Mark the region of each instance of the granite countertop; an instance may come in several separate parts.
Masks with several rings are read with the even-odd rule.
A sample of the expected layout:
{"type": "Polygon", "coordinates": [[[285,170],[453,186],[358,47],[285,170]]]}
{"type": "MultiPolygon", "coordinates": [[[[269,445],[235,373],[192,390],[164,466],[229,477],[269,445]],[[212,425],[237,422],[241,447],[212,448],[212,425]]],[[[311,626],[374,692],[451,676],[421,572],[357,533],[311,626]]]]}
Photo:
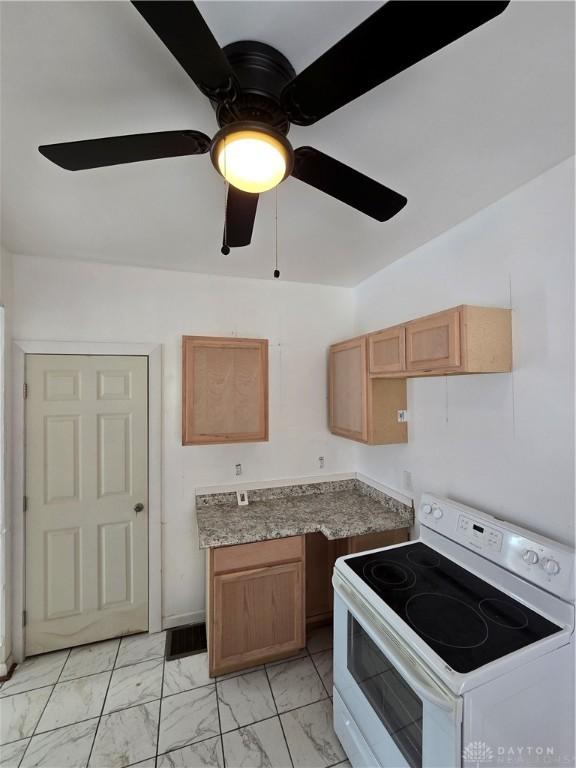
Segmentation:
{"type": "Polygon", "coordinates": [[[414,513],[412,508],[358,480],[338,481],[252,490],[248,491],[249,506],[238,506],[235,493],[202,494],[195,497],[200,549],[252,542],[317,532],[321,532],[330,540],[409,527],[414,523],[414,513]]]}

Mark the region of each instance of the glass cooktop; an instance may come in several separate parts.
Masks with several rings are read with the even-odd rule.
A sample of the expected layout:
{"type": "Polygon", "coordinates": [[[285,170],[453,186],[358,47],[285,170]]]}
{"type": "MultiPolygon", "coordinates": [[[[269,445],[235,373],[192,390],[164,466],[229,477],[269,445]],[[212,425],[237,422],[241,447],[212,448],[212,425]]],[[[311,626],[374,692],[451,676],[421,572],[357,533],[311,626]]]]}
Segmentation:
{"type": "Polygon", "coordinates": [[[455,671],[466,673],[559,631],[559,627],[421,542],[416,542],[403,547],[353,557],[346,560],[347,565],[455,671]]]}

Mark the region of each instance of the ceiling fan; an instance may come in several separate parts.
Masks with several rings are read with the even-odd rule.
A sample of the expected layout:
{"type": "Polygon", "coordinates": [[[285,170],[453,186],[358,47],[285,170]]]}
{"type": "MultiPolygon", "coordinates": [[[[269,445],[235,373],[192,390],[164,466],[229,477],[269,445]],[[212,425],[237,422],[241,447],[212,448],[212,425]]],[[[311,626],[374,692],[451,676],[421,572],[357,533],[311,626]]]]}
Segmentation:
{"type": "Polygon", "coordinates": [[[41,154],[66,170],[80,170],[155,159],[209,153],[215,169],[229,182],[226,206],[223,251],[250,244],[259,194],[278,185],[289,174],[379,221],[386,221],[398,213],[408,202],[404,196],[314,148],[305,145],[294,150],[286,137],[291,123],[304,126],[311,125],[370,90],[502,13],[510,2],[467,0],[390,0],[297,75],[287,58],[269,45],[255,41],[240,41],[220,48],[194,1],[147,0],[132,3],[214,107],[219,130],[212,139],[200,131],[188,130],[129,135],[39,146],[41,154]]]}

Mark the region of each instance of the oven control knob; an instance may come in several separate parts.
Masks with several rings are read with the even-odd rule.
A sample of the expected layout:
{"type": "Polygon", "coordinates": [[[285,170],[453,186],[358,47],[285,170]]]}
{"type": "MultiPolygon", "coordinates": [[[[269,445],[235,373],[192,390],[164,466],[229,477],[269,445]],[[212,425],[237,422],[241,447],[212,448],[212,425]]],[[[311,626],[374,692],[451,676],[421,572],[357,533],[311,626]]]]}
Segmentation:
{"type": "Polygon", "coordinates": [[[433,512],[433,516],[435,519],[439,519],[443,517],[443,512],[441,508],[439,507],[434,507],[433,512]]]}
{"type": "Polygon", "coordinates": [[[531,564],[535,564],[538,562],[539,558],[538,554],[534,550],[526,549],[522,555],[522,559],[527,563],[531,564]]]}
{"type": "Polygon", "coordinates": [[[553,559],[545,559],[542,561],[542,565],[546,573],[553,575],[557,574],[560,570],[560,566],[558,562],[553,559]]]}
{"type": "Polygon", "coordinates": [[[422,506],[422,510],[425,515],[430,515],[432,511],[432,505],[428,503],[422,506]]]}

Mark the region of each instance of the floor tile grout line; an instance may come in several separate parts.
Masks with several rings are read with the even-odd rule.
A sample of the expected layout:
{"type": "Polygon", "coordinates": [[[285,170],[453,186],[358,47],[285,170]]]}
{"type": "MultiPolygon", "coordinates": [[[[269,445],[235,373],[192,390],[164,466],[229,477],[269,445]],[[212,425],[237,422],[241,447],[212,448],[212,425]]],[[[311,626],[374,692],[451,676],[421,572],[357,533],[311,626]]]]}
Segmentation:
{"type": "Polygon", "coordinates": [[[156,739],[156,745],[154,757],[155,765],[156,766],[158,757],[159,747],[160,732],[161,720],[163,696],[163,690],[165,673],[166,661],[166,655],[164,655],[162,673],[160,691],[160,697],[158,713],[158,719],[156,739]]]}
{"type": "MultiPolygon", "coordinates": [[[[294,707],[283,712],[275,714],[265,718],[260,719],[246,725],[235,728],[222,734],[223,735],[236,732],[243,729],[269,720],[273,720],[277,717],[297,711],[297,710],[309,707],[324,701],[328,701],[329,697],[323,696],[322,698],[297,707],[294,707]]],[[[49,731],[44,731],[36,735],[43,735],[74,725],[85,723],[91,720],[100,720],[107,715],[105,713],[101,716],[95,716],[91,718],[86,718],[75,723],[59,726],[56,728],[49,731]]],[[[177,747],[158,754],[158,756],[172,752],[177,751],[186,747],[201,743],[218,737],[213,735],[187,744],[182,747],[177,747]]],[[[134,704],[114,712],[118,712],[136,708],[144,704],[134,704]]],[[[27,738],[31,740],[31,737],[24,737],[24,739],[16,739],[1,746],[5,746],[27,738]]],[[[161,700],[157,698],[150,702],[144,702],[147,704],[153,703],[161,700]]],[[[206,687],[210,686],[202,686],[206,687]]],[[[144,758],[148,759],[152,758],[144,758]]]]}
{"type": "Polygon", "coordinates": [[[121,645],[122,640],[121,637],[117,647],[113,665],[108,682],[105,694],[103,698],[100,714],[88,756],[85,764],[87,768],[90,762],[94,746],[99,729],[101,724],[103,711],[110,686],[115,666],[121,645]]]}
{"type": "MultiPolygon", "coordinates": [[[[159,656],[135,662],[132,664],[119,667],[112,667],[95,672],[91,672],[87,674],[79,675],[74,677],[62,679],[60,674],[57,682],[60,683],[66,683],[85,678],[94,676],[108,672],[113,672],[119,669],[124,669],[129,666],[133,666],[162,658],[163,657],[159,656]]],[[[57,683],[47,683],[46,685],[42,685],[24,690],[4,696],[1,695],[1,688],[0,691],[0,699],[7,699],[13,696],[19,695],[23,693],[28,693],[56,685],[57,683]]]]}
{"type": "Polygon", "coordinates": [[[278,719],[284,740],[288,753],[291,764],[294,768],[294,763],[281,719],[273,689],[271,684],[266,665],[264,665],[264,669],[274,705],[277,714],[276,715],[278,719]]]}
{"type": "MultiPolygon", "coordinates": [[[[205,743],[208,741],[215,739],[218,739],[220,735],[213,735],[202,738],[197,741],[190,742],[183,745],[174,747],[158,754],[158,757],[171,754],[190,747],[205,743]]],[[[235,729],[235,731],[241,729],[235,729]]],[[[269,719],[274,719],[272,718],[266,718],[269,719]]]]}
{"type": "Polygon", "coordinates": [[[6,687],[10,683],[15,679],[18,671],[18,667],[17,665],[12,676],[10,679],[5,681],[0,687],[0,699],[7,698],[18,695],[22,693],[28,693],[34,690],[38,690],[55,685],[59,680],[61,675],[70,655],[71,649],[60,649],[60,650],[44,654],[40,654],[36,656],[29,657],[22,662],[22,666],[28,661],[32,661],[49,655],[52,653],[56,654],[67,650],[67,655],[59,674],[55,682],[48,683],[14,693],[2,696],[2,692],[6,687]]]}
{"type": "MultiPolygon", "coordinates": [[[[108,710],[104,709],[102,712],[102,716],[140,705],[151,703],[162,698],[162,688],[157,695],[150,694],[150,699],[136,701],[131,703],[126,706],[121,706],[108,710]]],[[[150,662],[155,662],[155,667],[158,666],[158,662],[162,662],[162,669],[161,682],[163,681],[164,673],[164,663],[161,658],[149,659],[150,662]]],[[[122,667],[112,670],[112,675],[110,681],[110,686],[115,673],[130,668],[128,667],[122,667]]],[[[104,706],[106,709],[107,702],[108,690],[107,692],[104,706]]],[[[136,679],[142,679],[142,675],[138,675],[136,679]]],[[[154,668],[149,671],[154,672],[155,668],[154,668]]]]}
{"type": "MultiPolygon", "coordinates": [[[[111,673],[108,682],[104,697],[100,715],[84,719],[75,723],[70,723],[42,732],[46,734],[58,730],[92,720],[98,719],[88,759],[88,764],[91,758],[96,737],[100,727],[102,718],[104,717],[104,707],[110,688],[112,676],[116,669],[122,669],[132,666],[136,666],[147,661],[152,661],[162,658],[162,676],[160,692],[160,697],[151,701],[159,701],[159,709],[157,739],[155,755],[148,759],[153,759],[157,762],[158,757],[165,753],[159,753],[159,740],[162,703],[163,699],[188,691],[197,690],[201,688],[213,686],[215,691],[216,696],[219,725],[219,734],[221,745],[224,764],[226,766],[226,759],[224,751],[224,747],[221,716],[220,711],[220,704],[218,696],[218,684],[230,679],[264,670],[274,704],[276,714],[271,717],[259,719],[247,725],[232,729],[226,733],[232,733],[241,730],[245,727],[249,727],[273,718],[278,717],[283,735],[292,765],[294,764],[286,735],[281,718],[281,714],[286,714],[318,703],[327,700],[325,696],[315,701],[289,709],[284,712],[280,713],[278,707],[270,681],[269,670],[278,664],[288,664],[306,658],[310,658],[313,664],[314,669],[320,679],[323,689],[326,693],[329,701],[330,699],[330,694],[319,671],[314,659],[314,655],[307,646],[303,650],[303,654],[295,658],[289,658],[268,664],[264,664],[259,668],[254,669],[250,671],[244,670],[240,670],[230,678],[226,677],[226,680],[219,680],[218,677],[211,678],[209,683],[205,685],[197,686],[186,691],[180,691],[175,694],[170,694],[166,697],[163,695],[166,663],[166,658],[158,656],[145,659],[122,666],[117,666],[121,643],[123,638],[120,638],[117,646],[112,669],[102,671],[111,673]]],[[[20,762],[23,760],[32,739],[37,733],[38,725],[52,697],[56,685],[62,682],[71,682],[75,680],[97,675],[103,673],[99,672],[94,672],[88,675],[82,675],[62,681],[62,676],[69,660],[73,649],[69,649],[65,660],[55,683],[51,684],[52,689],[40,716],[37,722],[32,736],[28,737],[29,741],[21,758],[20,762]]],[[[118,712],[134,708],[138,706],[142,706],[143,702],[136,703],[113,711],[118,712]]],[[[214,736],[211,736],[201,740],[183,746],[190,746],[214,738],[214,736]]],[[[330,648],[323,648],[316,651],[316,655],[333,650],[330,648]]],[[[28,690],[38,690],[51,685],[49,685],[33,689],[28,690]]],[[[17,739],[12,742],[6,743],[13,743],[21,739],[17,739]]],[[[168,753],[177,750],[167,750],[168,753]]],[[[10,694],[13,696],[19,694],[10,694]]]]}
{"type": "MultiPolygon", "coordinates": [[[[226,758],[224,749],[224,745],[222,728],[222,724],[220,710],[219,694],[218,687],[218,682],[215,678],[215,683],[216,699],[218,719],[219,729],[219,734],[222,752],[223,768],[226,768],[226,758]]],[[[225,682],[224,680],[220,682],[225,682]]]]}
{"type": "Polygon", "coordinates": [[[4,700],[20,695],[25,694],[44,689],[45,688],[52,687],[57,683],[49,683],[33,688],[31,688],[2,696],[0,694],[0,701],[4,700]]]}
{"type": "MultiPolygon", "coordinates": [[[[313,656],[311,654],[311,659],[314,666],[318,675],[320,678],[323,686],[329,698],[331,698],[331,694],[327,687],[315,661],[313,656]]],[[[322,652],[317,652],[320,653],[324,653],[327,651],[320,651],[322,652]]],[[[332,664],[333,662],[333,653],[332,655],[332,664]]]]}
{"type": "Polygon", "coordinates": [[[56,687],[58,684],[63,671],[65,665],[69,658],[72,649],[68,649],[68,654],[53,686],[45,705],[39,718],[32,734],[32,739],[36,734],[37,728],[44,714],[56,687]]]}
{"type": "Polygon", "coordinates": [[[20,765],[24,758],[36,733],[39,724],[45,712],[48,705],[65,666],[70,656],[71,650],[70,648],[66,657],[55,682],[52,686],[52,689],[39,716],[25,749],[19,761],[18,765],[20,765]]]}
{"type": "MultiPolygon", "coordinates": [[[[96,715],[89,718],[84,718],[75,722],[62,725],[56,727],[52,729],[44,731],[40,731],[34,734],[34,736],[42,736],[53,733],[53,732],[62,730],[69,727],[86,723],[92,720],[99,720],[100,716],[96,715]]],[[[27,736],[22,738],[16,739],[9,742],[6,742],[0,745],[2,747],[8,746],[16,743],[19,741],[23,741],[32,739],[32,736],[27,736]]]]}

